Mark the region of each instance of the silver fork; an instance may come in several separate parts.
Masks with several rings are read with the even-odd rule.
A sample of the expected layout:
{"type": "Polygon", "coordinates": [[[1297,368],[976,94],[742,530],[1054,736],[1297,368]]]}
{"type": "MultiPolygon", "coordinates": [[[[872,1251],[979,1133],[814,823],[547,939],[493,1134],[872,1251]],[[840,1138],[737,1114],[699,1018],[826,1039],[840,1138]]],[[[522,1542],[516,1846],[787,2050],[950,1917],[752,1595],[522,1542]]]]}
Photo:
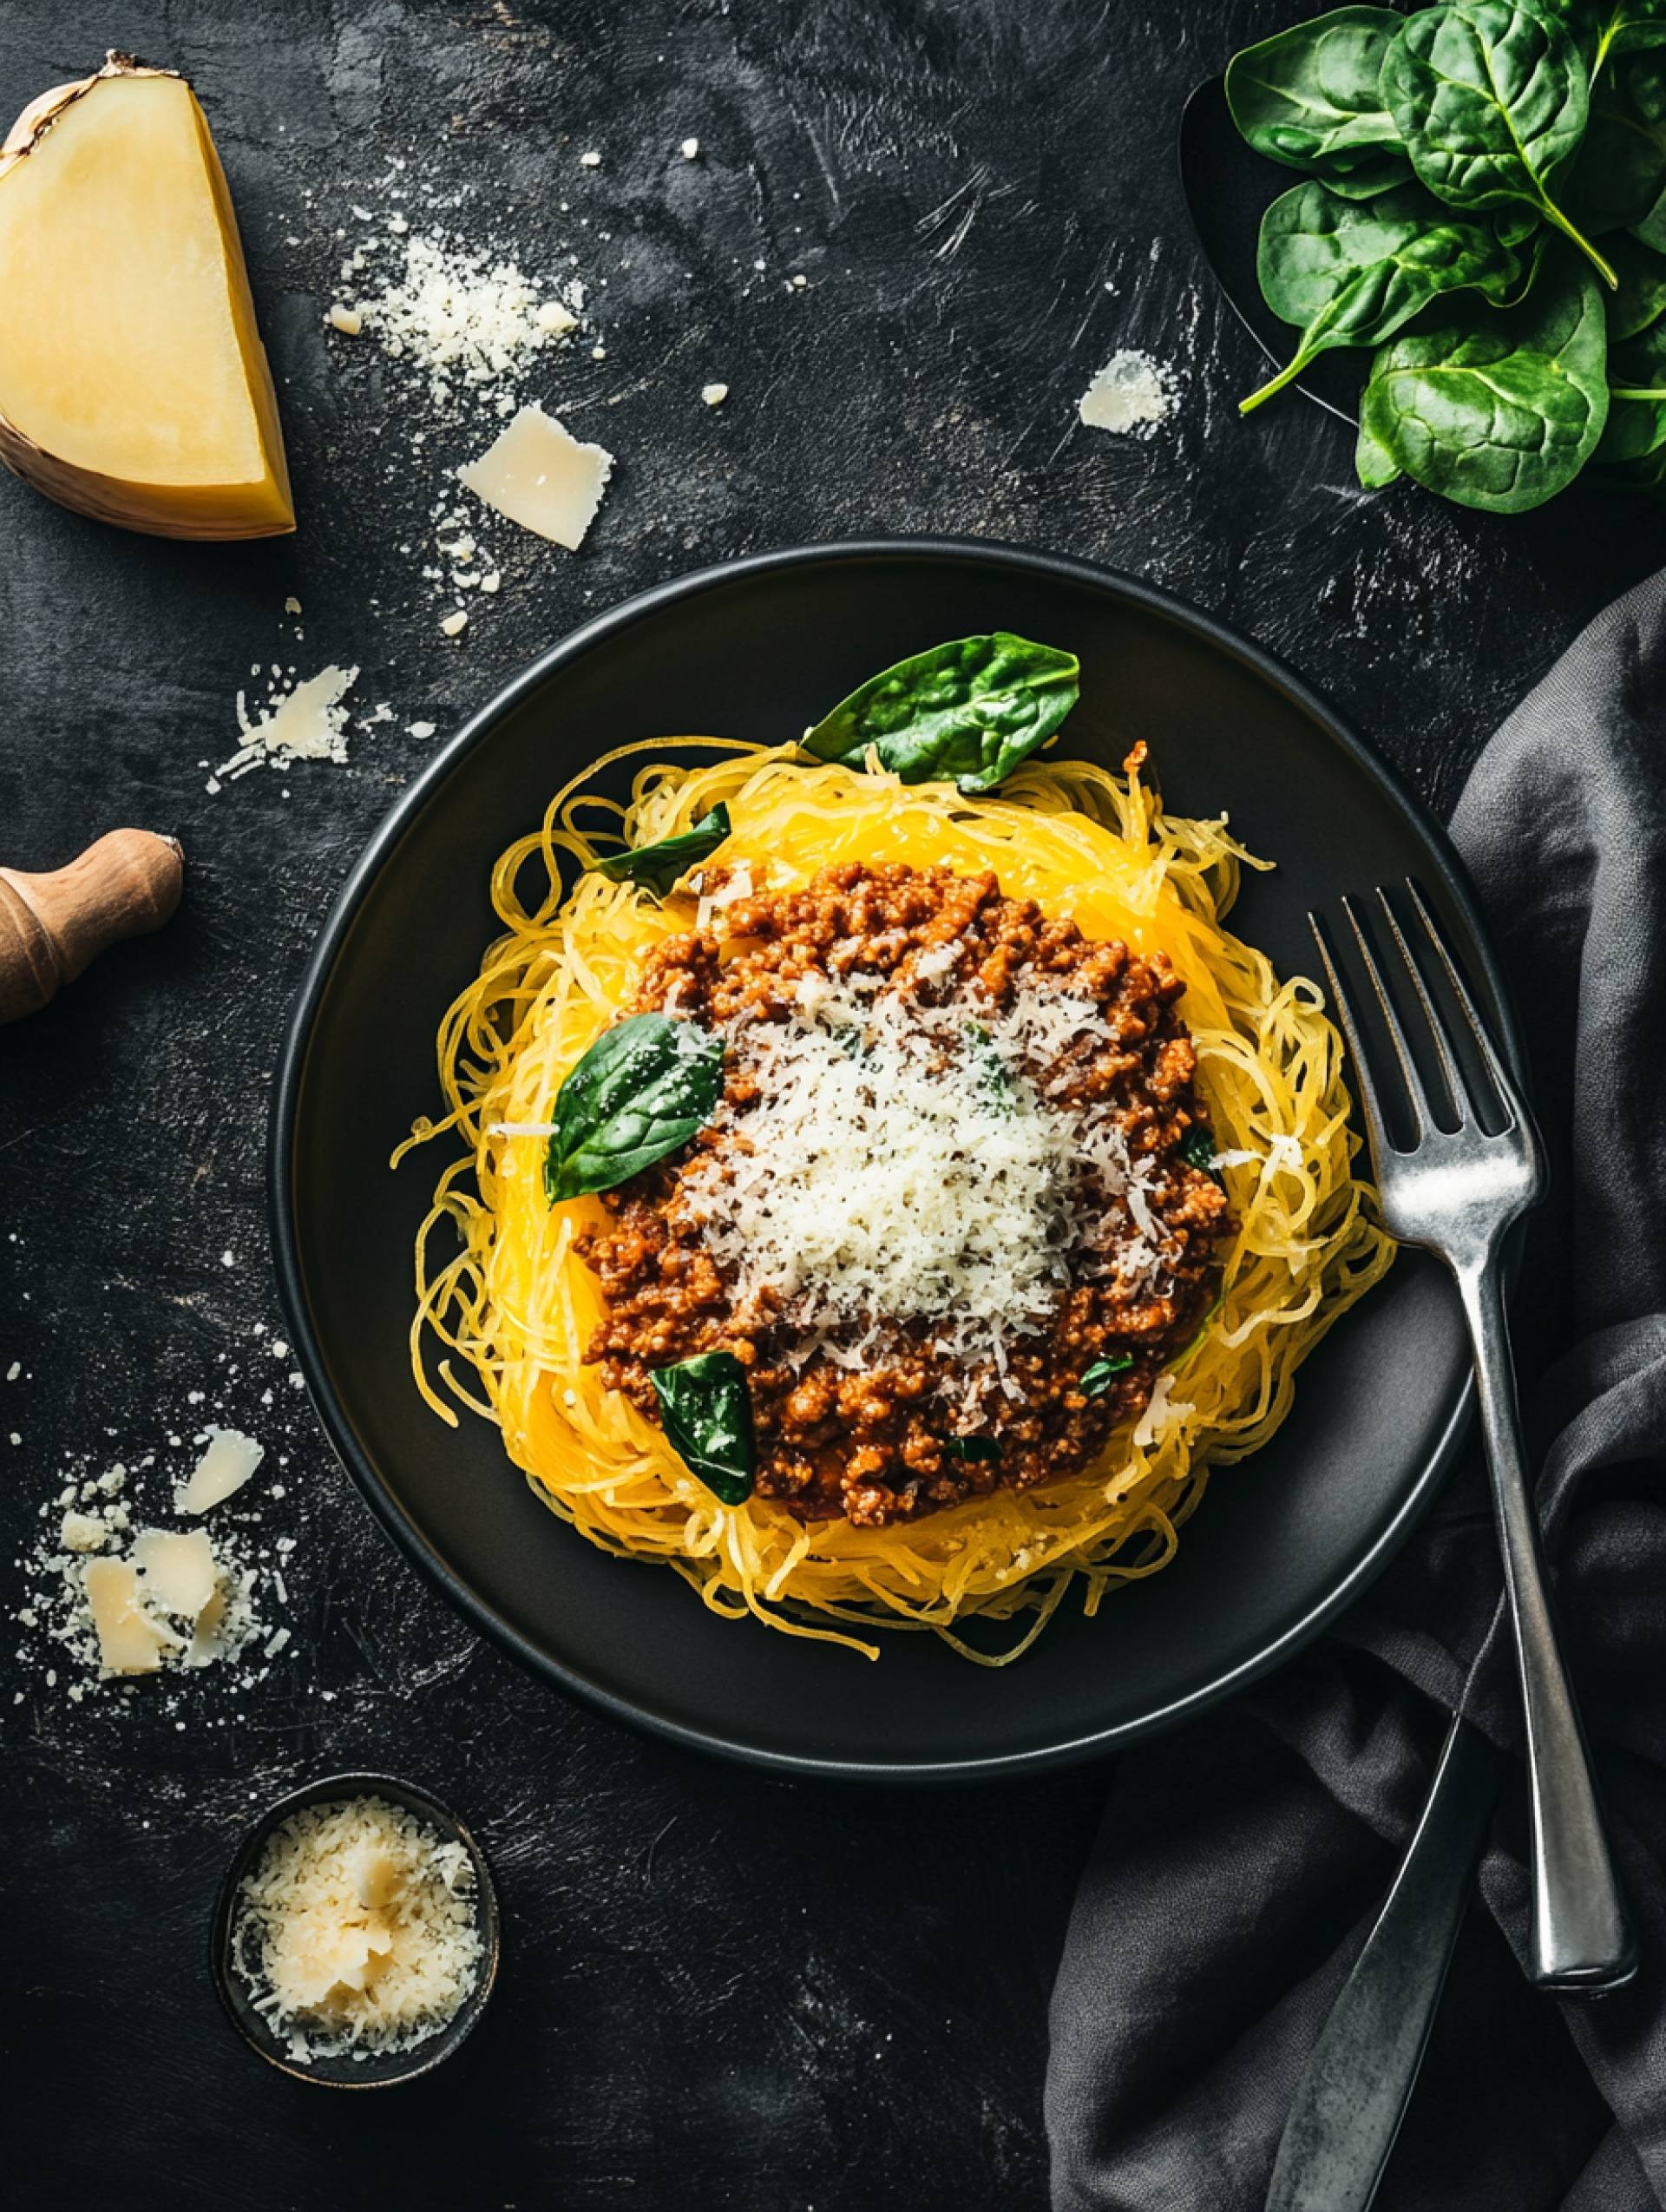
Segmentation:
{"type": "Polygon", "coordinates": [[[1495,1093],[1496,1135],[1484,1128],[1450,1034],[1433,999],[1423,964],[1381,886],[1376,897],[1427,1027],[1427,1042],[1440,1071],[1451,1130],[1440,1128],[1403,1025],[1351,902],[1341,902],[1396,1064],[1402,1113],[1413,1132],[1408,1147],[1396,1146],[1383,1117],[1383,1067],[1374,1068],[1321,917],[1309,916],[1357,1074],[1359,1096],[1385,1224],[1398,1239],[1433,1251],[1453,1272],[1473,1339],[1480,1414],[1524,1699],[1532,1818],[1533,1910],[1531,1978],[1538,1987],[1567,1994],[1598,1995],[1630,1979],[1636,1963],[1633,1938],[1610,1854],[1577,1713],[1558,1646],[1545,1584],[1520,1428],[1503,1292],[1502,1250],[1506,1231],[1544,1196],[1547,1178],[1542,1146],[1529,1110],[1475,1009],[1442,936],[1414,883],[1405,886],[1425,945],[1435,956],[1495,1093]]]}

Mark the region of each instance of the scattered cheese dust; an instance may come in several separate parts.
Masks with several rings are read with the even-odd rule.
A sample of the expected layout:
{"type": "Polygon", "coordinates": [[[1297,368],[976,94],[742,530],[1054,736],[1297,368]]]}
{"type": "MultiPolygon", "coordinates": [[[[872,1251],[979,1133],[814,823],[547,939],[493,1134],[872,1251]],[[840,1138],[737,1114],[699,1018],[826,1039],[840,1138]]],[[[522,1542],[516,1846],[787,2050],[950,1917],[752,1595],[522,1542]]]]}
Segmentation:
{"type": "Polygon", "coordinates": [[[613,464],[613,456],[601,446],[578,442],[535,403],[522,407],[487,451],[456,472],[459,481],[487,504],[512,521],[571,550],[578,550],[598,509],[613,464]]]}
{"type": "Polygon", "coordinates": [[[1171,372],[1151,356],[1139,351],[1125,350],[1114,354],[1095,377],[1079,404],[1079,417],[1084,425],[1148,439],[1173,410],[1176,397],[1171,372]]]}
{"type": "Polygon", "coordinates": [[[410,233],[403,239],[403,268],[383,278],[381,288],[357,299],[344,312],[333,307],[327,319],[344,334],[368,333],[393,358],[404,361],[425,377],[430,399],[436,410],[448,411],[461,393],[495,402],[504,414],[515,404],[508,385],[528,352],[565,342],[579,325],[585,293],[580,280],[570,277],[559,290],[541,288],[514,261],[453,242],[439,233],[410,233]]]}
{"type": "Polygon", "coordinates": [[[476,1986],[482,1959],[472,1860],[461,1841],[443,1841],[429,1823],[380,1798],[370,1796],[303,1808],[276,1828],[240,1887],[232,1945],[233,1963],[271,2027],[287,2037],[289,2055],[298,2062],[349,2055],[357,2059],[412,2048],[444,2029],[476,1986]]]}
{"type": "MultiPolygon", "coordinates": [[[[119,1464],[101,1474],[70,1482],[39,1510],[51,1530],[21,1562],[31,1582],[28,1602],[12,1616],[23,1630],[45,1636],[86,1675],[67,1685],[69,1700],[79,1704],[89,1688],[163,1671],[193,1670],[235,1659],[259,1642],[272,1656],[272,1625],[260,1612],[267,1593],[287,1604],[281,1564],[295,1548],[293,1539],[279,1536],[269,1552],[251,1544],[251,1527],[260,1513],[227,1516],[211,1539],[203,1528],[134,1527],[129,1469],[119,1464]]],[[[209,1429],[195,1440],[205,1450],[186,1483],[167,1485],[167,1498],[175,1513],[206,1512],[239,1491],[265,1456],[262,1446],[235,1430],[209,1429]]],[[[134,1470],[150,1487],[161,1479],[153,1454],[134,1470]]],[[[248,1690],[258,1677],[245,1667],[232,1677],[237,1688],[248,1690]]],[[[57,1682],[56,1665],[44,1672],[49,1688],[57,1682]]],[[[167,1710],[178,1711],[177,1695],[163,1700],[167,1710]]],[[[15,1653],[19,1663],[32,1656],[23,1646],[15,1653]]]]}
{"type": "Polygon", "coordinates": [[[228,782],[261,765],[285,768],[297,759],[325,759],[341,765],[347,760],[347,710],[342,703],[359,675],[357,666],[345,669],[331,663],[317,675],[273,696],[259,719],[251,721],[245,692],[237,693],[236,712],[245,743],[216,772],[228,782]]]}

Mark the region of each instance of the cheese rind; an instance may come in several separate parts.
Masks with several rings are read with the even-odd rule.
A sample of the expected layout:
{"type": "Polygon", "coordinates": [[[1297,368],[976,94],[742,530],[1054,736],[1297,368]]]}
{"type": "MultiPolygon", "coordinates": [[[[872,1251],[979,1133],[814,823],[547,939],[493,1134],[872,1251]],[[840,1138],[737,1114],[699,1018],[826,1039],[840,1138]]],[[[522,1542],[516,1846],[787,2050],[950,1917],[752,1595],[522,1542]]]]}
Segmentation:
{"type": "Polygon", "coordinates": [[[295,527],[274,392],[259,336],[230,195],[203,114],[184,78],[115,57],[95,75],[44,96],[22,117],[0,158],[0,459],[58,502],[127,528],[180,537],[237,538],[285,533],[295,527]]]}
{"type": "Polygon", "coordinates": [[[472,463],[457,469],[458,481],[490,507],[521,526],[574,552],[580,548],[598,510],[613,465],[613,456],[600,445],[580,443],[535,403],[523,406],[489,449],[472,463]]]}

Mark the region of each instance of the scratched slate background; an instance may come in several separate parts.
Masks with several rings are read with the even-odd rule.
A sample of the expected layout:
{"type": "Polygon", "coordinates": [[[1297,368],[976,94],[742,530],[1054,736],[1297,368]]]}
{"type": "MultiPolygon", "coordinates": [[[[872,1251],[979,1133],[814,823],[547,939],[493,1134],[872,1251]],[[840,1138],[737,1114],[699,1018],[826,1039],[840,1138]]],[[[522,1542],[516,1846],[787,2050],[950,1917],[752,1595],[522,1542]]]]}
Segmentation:
{"type": "Polygon", "coordinates": [[[306,947],[357,848],[431,747],[403,733],[418,718],[448,728],[587,612],[726,554],[887,529],[994,535],[1109,561],[1176,589],[1285,654],[1443,805],[1483,736],[1597,607],[1666,553],[1657,520],[1581,502],[1505,524],[1440,506],[1407,488],[1361,498],[1341,428],[1294,399],[1241,426],[1232,406],[1256,364],[1191,245],[1171,152],[1183,96],[1235,46],[1303,12],[1281,0],[296,0],[259,10],[230,0],[10,0],[0,22],[0,107],[83,70],[115,43],[195,77],[228,168],[284,410],[302,527],[292,541],[211,551],[103,531],[0,481],[0,860],[43,869],[122,821],[176,831],[190,856],[187,906],[165,936],[118,949],[46,1014],[0,1038],[0,1508],[7,1618],[27,1595],[16,1560],[68,1467],[137,1460],[209,1415],[252,1429],[287,1467],[260,1532],[291,1535],[292,1654],[246,1695],[200,1677],[175,1716],[145,1686],[72,1705],[23,1636],[0,1703],[6,1883],[6,2170],[43,2203],[162,2205],[488,2207],[1034,2208],[1043,2201],[1045,2005],[1073,1879],[1104,1787],[1093,1771],[980,1794],[863,1795],[783,1785],[694,1760],[580,1712],[476,1640],[385,1547],[254,1326],[277,1324],[263,1220],[268,1071],[306,947]],[[326,2097],[260,2068],[222,2025],[202,1965],[212,1891],[248,1808],[301,1778],[359,1763],[426,1781],[477,1824],[498,1867],[508,1921],[501,1992],[472,2046],[420,2089],[372,2097],[326,2097]],[[509,552],[505,592],[452,647],[407,555],[451,450],[409,469],[397,389],[376,356],[323,334],[348,206],[389,156],[476,194],[474,221],[537,272],[578,252],[608,358],[564,353],[527,385],[621,461],[594,538],[576,559],[528,539],[509,552]],[[253,776],[211,797],[200,765],[233,749],[235,691],[272,660],[360,663],[359,711],[386,699],[396,720],[356,740],[352,766],[253,776]],[[1093,368],[1128,344],[1173,364],[1179,410],[1147,443],[1082,430],[1074,405],[1093,368]]]}

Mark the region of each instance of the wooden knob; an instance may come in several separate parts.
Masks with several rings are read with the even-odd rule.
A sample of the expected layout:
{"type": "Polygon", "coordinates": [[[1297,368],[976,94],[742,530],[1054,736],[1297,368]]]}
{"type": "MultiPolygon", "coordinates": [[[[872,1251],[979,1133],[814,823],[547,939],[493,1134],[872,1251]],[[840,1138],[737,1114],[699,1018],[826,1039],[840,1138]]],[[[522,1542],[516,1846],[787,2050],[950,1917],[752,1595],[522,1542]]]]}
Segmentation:
{"type": "Polygon", "coordinates": [[[177,909],[183,885],[183,850],[177,839],[125,828],[105,834],[64,868],[36,875],[0,867],[0,1024],[14,1021],[44,1007],[62,983],[73,981],[100,951],[122,939],[159,929],[177,909]]]}

